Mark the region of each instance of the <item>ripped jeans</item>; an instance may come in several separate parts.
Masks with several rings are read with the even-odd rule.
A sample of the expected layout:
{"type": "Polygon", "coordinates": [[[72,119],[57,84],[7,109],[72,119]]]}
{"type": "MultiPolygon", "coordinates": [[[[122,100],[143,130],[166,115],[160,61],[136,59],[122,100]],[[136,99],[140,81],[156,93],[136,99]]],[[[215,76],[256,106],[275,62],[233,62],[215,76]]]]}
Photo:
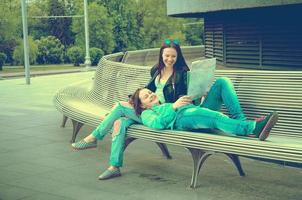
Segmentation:
{"type": "Polygon", "coordinates": [[[124,149],[125,139],[126,128],[135,123],[141,123],[141,119],[135,113],[134,109],[131,107],[122,105],[121,103],[117,103],[96,129],[91,133],[93,136],[99,140],[101,140],[109,133],[113,126],[114,126],[112,134],[112,139],[111,152],[109,162],[110,165],[118,167],[122,166],[123,162],[123,153],[124,149]]]}

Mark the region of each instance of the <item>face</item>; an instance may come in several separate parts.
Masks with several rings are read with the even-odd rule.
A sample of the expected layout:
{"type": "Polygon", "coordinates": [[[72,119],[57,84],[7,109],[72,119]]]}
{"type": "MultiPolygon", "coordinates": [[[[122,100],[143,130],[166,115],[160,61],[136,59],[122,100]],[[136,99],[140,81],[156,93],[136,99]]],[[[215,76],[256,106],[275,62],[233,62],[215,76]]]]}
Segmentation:
{"type": "Polygon", "coordinates": [[[158,98],[155,93],[154,93],[150,90],[146,88],[145,88],[141,90],[140,90],[139,94],[139,98],[141,102],[141,106],[143,109],[147,109],[152,107],[157,104],[159,104],[159,102],[158,98]]]}
{"type": "Polygon", "coordinates": [[[177,51],[173,48],[165,48],[163,51],[162,58],[163,56],[163,61],[166,67],[174,67],[172,66],[176,63],[177,57],[177,51]]]}

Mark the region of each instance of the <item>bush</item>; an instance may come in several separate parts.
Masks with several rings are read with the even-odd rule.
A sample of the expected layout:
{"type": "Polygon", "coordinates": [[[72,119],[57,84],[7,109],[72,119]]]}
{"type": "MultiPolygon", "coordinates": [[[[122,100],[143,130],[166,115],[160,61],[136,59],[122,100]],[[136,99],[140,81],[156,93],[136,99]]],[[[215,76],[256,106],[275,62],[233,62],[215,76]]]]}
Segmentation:
{"type": "Polygon", "coordinates": [[[0,71],[2,71],[2,68],[5,62],[5,61],[7,58],[6,54],[0,52],[0,71]]]}
{"type": "Polygon", "coordinates": [[[60,41],[60,40],[53,36],[50,36],[46,37],[41,37],[41,39],[39,40],[37,40],[38,50],[37,62],[40,64],[57,64],[62,63],[63,59],[64,51],[64,47],[60,41]]]}
{"type": "MultiPolygon", "coordinates": [[[[23,46],[24,46],[23,40],[18,41],[19,45],[17,45],[13,53],[13,55],[14,63],[18,65],[24,65],[24,50],[23,46]]],[[[37,56],[38,50],[37,45],[33,39],[32,37],[28,37],[29,45],[29,60],[30,64],[35,64],[35,63],[37,56]]]]}
{"type": "Polygon", "coordinates": [[[97,65],[99,61],[104,55],[104,54],[103,50],[102,50],[98,48],[92,47],[94,48],[90,48],[89,53],[90,53],[91,61],[91,65],[93,66],[97,65]]]}
{"type": "Polygon", "coordinates": [[[84,61],[84,50],[83,52],[82,48],[75,46],[72,47],[67,50],[67,56],[68,56],[70,61],[75,65],[73,66],[79,66],[81,62],[82,64],[84,61]]]}

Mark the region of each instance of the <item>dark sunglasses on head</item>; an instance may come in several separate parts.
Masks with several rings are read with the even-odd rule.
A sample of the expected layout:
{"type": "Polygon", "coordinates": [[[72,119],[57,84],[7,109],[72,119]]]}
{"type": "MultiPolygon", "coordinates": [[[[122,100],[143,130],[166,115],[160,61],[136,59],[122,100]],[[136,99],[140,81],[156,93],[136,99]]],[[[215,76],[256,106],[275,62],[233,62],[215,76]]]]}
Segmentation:
{"type": "Polygon", "coordinates": [[[179,40],[177,39],[172,39],[174,40],[169,39],[165,39],[164,44],[166,45],[170,45],[172,43],[175,45],[179,45],[179,40]]]}

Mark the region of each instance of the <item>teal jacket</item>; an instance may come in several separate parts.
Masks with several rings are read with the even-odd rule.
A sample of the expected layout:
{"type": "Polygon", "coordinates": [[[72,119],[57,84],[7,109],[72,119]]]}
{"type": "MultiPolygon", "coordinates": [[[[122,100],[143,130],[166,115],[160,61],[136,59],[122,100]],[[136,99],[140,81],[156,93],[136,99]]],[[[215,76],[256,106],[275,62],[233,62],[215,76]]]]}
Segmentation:
{"type": "Polygon", "coordinates": [[[150,109],[144,110],[141,115],[142,123],[146,126],[156,129],[173,129],[175,121],[178,117],[181,117],[181,114],[183,110],[193,107],[195,107],[194,105],[190,104],[177,109],[178,110],[174,110],[172,106],[174,104],[172,103],[163,103],[165,104],[157,105],[154,106],[150,109]]]}
{"type": "MultiPolygon", "coordinates": [[[[179,71],[175,71],[175,77],[170,77],[167,81],[165,86],[164,87],[163,91],[166,102],[167,103],[172,103],[176,101],[179,97],[187,94],[187,71],[183,70],[177,70],[179,71]]],[[[159,75],[159,71],[157,69],[157,65],[153,66],[150,72],[151,78],[149,82],[146,86],[146,88],[150,89],[154,93],[156,89],[155,82],[156,77],[159,75]]]]}

